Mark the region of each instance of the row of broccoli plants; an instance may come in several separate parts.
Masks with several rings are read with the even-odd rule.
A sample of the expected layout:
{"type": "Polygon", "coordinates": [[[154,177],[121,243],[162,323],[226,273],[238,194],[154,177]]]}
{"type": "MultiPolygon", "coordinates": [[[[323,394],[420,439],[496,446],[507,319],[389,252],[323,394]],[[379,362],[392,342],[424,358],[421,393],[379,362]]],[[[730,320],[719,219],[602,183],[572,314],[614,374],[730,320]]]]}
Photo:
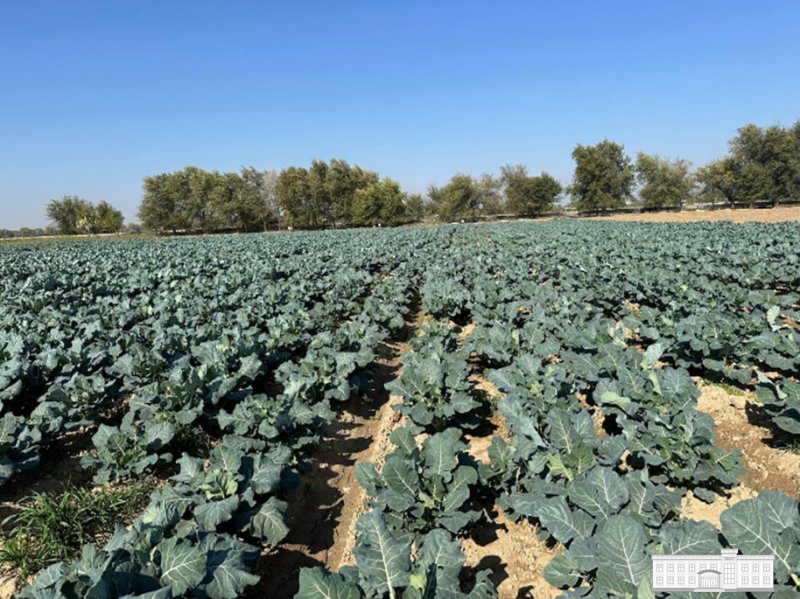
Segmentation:
{"type": "Polygon", "coordinates": [[[781,494],[766,493],[730,508],[723,514],[721,532],[708,523],[679,519],[680,501],[688,490],[707,502],[713,500],[716,492],[735,484],[741,471],[738,454],[714,447],[713,421],[695,409],[698,392],[686,369],[663,367],[664,347],[654,342],[644,353],[632,347],[625,328],[603,315],[605,311],[549,286],[508,285],[508,277],[464,276],[462,264],[454,261],[430,286],[440,290],[463,287],[458,295],[443,291],[429,302],[429,310],[447,317],[469,311],[478,323],[466,346],[491,368],[489,379],[506,395],[498,404],[512,437],[510,444],[496,436],[489,450],[491,463],[480,473],[496,490],[499,503],[512,518],[529,518],[540,526],[544,536],[558,540],[565,549],[544,571],[549,583],[565,590],[563,597],[603,597],[648,596],[650,553],[715,553],[723,545],[735,545],[748,553],[776,553],[776,596],[792,596],[798,592],[800,547],[798,501],[781,494]],[[452,306],[452,297],[469,298],[465,305],[452,306]],[[471,294],[464,290],[470,280],[474,282],[471,294]]]}
{"type": "Polygon", "coordinates": [[[391,439],[397,447],[388,455],[380,473],[369,463],[357,465],[357,479],[371,498],[370,510],[360,517],[356,526],[355,565],[342,567],[336,574],[320,568],[302,569],[297,599],[323,599],[335,597],[382,599],[395,597],[427,599],[457,598],[472,599],[495,599],[497,595],[488,570],[478,572],[470,590],[465,592],[462,583],[465,559],[456,536],[478,519],[480,512],[467,508],[478,481],[477,469],[470,464],[458,430],[451,427],[430,436],[418,444],[414,437],[421,429],[409,426],[394,430],[391,439]]]}
{"type": "MultiPolygon", "coordinates": [[[[104,548],[87,547],[77,563],[52,565],[21,593],[21,597],[146,596],[167,597],[184,595],[217,598],[235,598],[258,579],[251,573],[262,546],[275,546],[288,532],[281,494],[297,482],[299,472],[307,467],[307,460],[325,425],[335,416],[330,404],[347,399],[363,380],[365,365],[372,360],[374,344],[398,327],[407,308],[408,278],[401,276],[380,280],[373,292],[381,297],[376,312],[365,311],[332,331],[325,331],[312,338],[304,355],[296,361],[286,361],[277,367],[275,378],[283,390],[275,395],[253,391],[252,385],[215,385],[199,380],[194,388],[185,386],[185,375],[167,378],[173,391],[184,393],[178,398],[159,385],[150,393],[135,396],[120,427],[101,427],[94,437],[98,452],[87,459],[85,465],[96,468],[98,482],[131,475],[172,459],[168,451],[178,425],[190,425],[197,434],[202,430],[214,440],[208,456],[183,454],[176,462],[178,470],[163,488],[155,492],[148,507],[129,529],[120,528],[104,548]]],[[[251,384],[268,365],[248,358],[237,372],[249,370],[244,379],[251,384]]]]}
{"type": "MultiPolygon", "coordinates": [[[[56,449],[66,434],[90,430],[99,424],[120,422],[120,406],[135,393],[150,394],[149,385],[198,386],[217,399],[229,389],[248,382],[245,365],[238,381],[239,360],[276,365],[304,350],[313,337],[360,313],[362,307],[377,315],[383,310],[380,296],[370,297],[370,291],[384,274],[370,274],[377,261],[389,273],[409,256],[370,240],[362,252],[350,255],[351,245],[342,235],[323,240],[299,236],[279,241],[259,237],[187,240],[54,245],[34,250],[0,253],[0,453],[0,486],[17,472],[38,467],[43,450],[56,449]],[[312,262],[303,251],[318,256],[312,262]]],[[[427,234],[419,245],[440,243],[439,235],[427,234]]],[[[398,319],[389,302],[383,319],[398,319]]]]}
{"type": "Polygon", "coordinates": [[[499,502],[513,518],[530,518],[565,548],[544,570],[549,584],[566,590],[562,597],[623,597],[649,593],[649,556],[653,553],[715,553],[724,545],[733,545],[748,553],[775,553],[776,596],[791,596],[797,592],[800,549],[798,501],[781,494],[764,493],[723,512],[721,532],[707,522],[686,521],[679,517],[680,501],[688,490],[708,502],[716,492],[736,483],[740,470],[737,453],[714,447],[713,420],[695,410],[698,391],[685,368],[658,367],[663,348],[655,343],[643,353],[629,346],[622,327],[596,314],[572,312],[571,323],[539,308],[548,304],[532,301],[532,309],[506,311],[507,321],[496,310],[489,324],[476,327],[470,345],[483,361],[495,365],[488,377],[505,395],[498,405],[513,439],[510,443],[495,437],[489,451],[491,478],[501,492],[499,502]]]}
{"type": "Polygon", "coordinates": [[[688,380],[685,392],[669,381],[689,378],[669,369],[662,373],[645,364],[641,371],[654,383],[646,394],[634,395],[634,387],[614,378],[596,383],[597,405],[607,417],[614,415],[620,430],[609,435],[596,430],[589,409],[578,404],[574,395],[558,394],[559,382],[540,371],[536,378],[522,374],[514,364],[489,376],[506,395],[498,404],[512,438],[510,444],[496,437],[489,450],[491,479],[500,491],[499,503],[512,518],[530,518],[564,547],[563,552],[549,563],[543,574],[551,585],[568,590],[563,597],[623,597],[650,590],[649,556],[654,553],[716,553],[723,544],[737,546],[746,553],[776,553],[775,576],[784,597],[796,592],[800,546],[796,527],[800,517],[798,502],[782,494],[766,493],[728,509],[722,516],[722,532],[707,523],[680,519],[681,498],[688,489],[707,501],[712,498],[711,489],[734,484],[738,470],[736,457],[712,446],[712,429],[694,409],[688,380]],[[541,384],[541,394],[536,393],[535,383],[541,384]]]}
{"type": "Polygon", "coordinates": [[[482,517],[482,511],[475,501],[480,492],[479,464],[466,452],[467,446],[461,439],[463,429],[477,425],[476,411],[481,405],[471,395],[467,355],[458,347],[456,329],[435,321],[423,326],[404,355],[402,375],[385,387],[403,399],[395,408],[405,415],[407,423],[390,434],[395,449],[386,456],[380,471],[371,463],[357,464],[357,480],[370,498],[369,511],[358,520],[354,554],[357,563],[332,573],[319,568],[303,569],[297,599],[323,599],[329,597],[368,598],[442,598],[489,599],[498,596],[488,570],[478,571],[470,590],[463,591],[465,559],[457,539],[482,517]]]}
{"type": "MultiPolygon", "coordinates": [[[[559,317],[568,319],[588,313],[620,321],[629,334],[628,343],[646,347],[657,342],[663,349],[663,361],[709,379],[721,379],[756,390],[776,434],[795,442],[800,434],[800,398],[796,384],[800,370],[800,275],[792,240],[798,231],[785,226],[695,226],[669,231],[680,240],[670,244],[656,241],[661,227],[591,223],[557,223],[536,229],[536,237],[526,236],[524,228],[511,226],[490,235],[466,231],[431,270],[437,273],[426,280],[429,313],[457,319],[463,313],[478,313],[494,306],[556,310],[559,317]],[[600,252],[592,242],[595,234],[606,240],[600,252]],[[516,302],[523,297],[534,301],[516,302]]],[[[506,331],[494,328],[484,339],[488,353],[504,354],[506,331]]]]}

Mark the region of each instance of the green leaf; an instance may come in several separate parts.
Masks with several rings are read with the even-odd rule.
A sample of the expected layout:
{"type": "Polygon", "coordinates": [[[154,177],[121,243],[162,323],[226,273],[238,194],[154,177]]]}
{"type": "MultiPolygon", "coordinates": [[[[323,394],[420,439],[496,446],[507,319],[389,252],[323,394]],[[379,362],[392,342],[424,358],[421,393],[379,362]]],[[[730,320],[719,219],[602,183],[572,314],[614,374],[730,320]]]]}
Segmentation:
{"type": "Polygon", "coordinates": [[[664,524],[658,534],[660,540],[664,549],[664,554],[682,554],[686,555],[697,554],[711,554],[718,553],[720,549],[719,532],[709,521],[673,520],[664,524]]]}
{"type": "Polygon", "coordinates": [[[362,595],[356,586],[345,581],[341,575],[327,572],[318,566],[314,568],[304,568],[300,570],[299,583],[299,590],[294,599],[361,599],[362,595]]]}
{"type": "Polygon", "coordinates": [[[276,545],[285,538],[289,531],[284,519],[284,515],[287,505],[285,502],[281,501],[272,496],[268,501],[261,506],[251,520],[248,530],[257,537],[265,541],[271,545],[276,545]]]}
{"type": "Polygon", "coordinates": [[[162,542],[158,548],[161,554],[161,574],[160,579],[161,583],[169,586],[175,595],[180,595],[200,584],[206,574],[206,557],[200,550],[187,540],[173,537],[162,542]]]}
{"type": "Polygon", "coordinates": [[[633,593],[650,569],[650,560],[645,551],[645,536],[641,524],[626,515],[611,516],[596,536],[598,551],[598,584],[607,590],[623,596],[627,593],[633,593]]]}
{"type": "Polygon", "coordinates": [[[211,501],[196,506],[194,510],[194,516],[200,526],[206,530],[215,530],[218,525],[232,518],[233,514],[239,505],[240,501],[238,496],[235,495],[218,501],[211,501]]]}
{"type": "MultiPolygon", "coordinates": [[[[226,535],[209,535],[202,540],[201,549],[207,549],[207,573],[204,586],[205,594],[211,599],[235,599],[243,595],[246,587],[256,584],[260,578],[249,572],[250,566],[245,558],[244,544],[234,540],[226,535]]],[[[257,555],[257,551],[252,551],[253,556],[257,555]]]]}
{"type": "Polygon", "coordinates": [[[551,585],[557,588],[564,588],[576,585],[580,578],[580,573],[578,564],[570,554],[564,554],[556,556],[548,563],[543,572],[545,580],[551,585]]]}
{"type": "Polygon", "coordinates": [[[450,484],[447,493],[442,501],[442,510],[446,515],[457,510],[470,498],[470,486],[476,484],[478,479],[477,471],[472,466],[460,466],[456,471],[450,484]]]}
{"type": "Polygon", "coordinates": [[[407,586],[410,574],[410,542],[403,543],[397,540],[389,531],[380,512],[372,511],[360,516],[356,526],[358,536],[354,552],[363,581],[363,585],[368,594],[382,595],[398,587],[407,586]]]}
{"type": "Polygon", "coordinates": [[[575,504],[595,515],[607,518],[617,512],[628,500],[628,489],[623,483],[619,475],[610,468],[596,467],[584,478],[575,481],[569,485],[569,499],[575,504]]]}
{"type": "Polygon", "coordinates": [[[459,586],[459,575],[465,558],[457,541],[452,538],[448,533],[442,530],[435,530],[428,533],[422,540],[408,588],[403,595],[404,599],[421,599],[431,597],[446,597],[457,596],[460,591],[459,586]]]}
{"type": "Polygon", "coordinates": [[[745,554],[775,554],[774,567],[778,583],[786,582],[790,573],[800,573],[800,548],[795,539],[794,534],[800,518],[797,501],[781,493],[771,492],[761,492],[756,498],[744,500],[725,510],[720,517],[722,531],[729,543],[738,547],[745,554]]]}
{"type": "Polygon", "coordinates": [[[425,464],[424,475],[428,477],[441,476],[445,482],[449,482],[452,475],[452,470],[457,466],[457,459],[456,455],[460,448],[459,443],[460,432],[457,429],[451,428],[433,435],[426,440],[423,447],[425,464]]]}
{"type": "Polygon", "coordinates": [[[410,498],[416,498],[421,487],[418,475],[413,466],[413,463],[406,459],[401,455],[393,453],[386,457],[382,473],[388,487],[397,493],[410,498]]]}
{"type": "Polygon", "coordinates": [[[774,327],[777,320],[780,314],[780,306],[772,306],[766,311],[766,316],[768,324],[772,327],[774,327]]]}
{"type": "Polygon", "coordinates": [[[563,497],[554,497],[552,498],[540,498],[535,503],[533,514],[556,540],[564,544],[568,543],[575,538],[587,538],[592,532],[594,528],[594,519],[581,510],[571,510],[563,497]]]}

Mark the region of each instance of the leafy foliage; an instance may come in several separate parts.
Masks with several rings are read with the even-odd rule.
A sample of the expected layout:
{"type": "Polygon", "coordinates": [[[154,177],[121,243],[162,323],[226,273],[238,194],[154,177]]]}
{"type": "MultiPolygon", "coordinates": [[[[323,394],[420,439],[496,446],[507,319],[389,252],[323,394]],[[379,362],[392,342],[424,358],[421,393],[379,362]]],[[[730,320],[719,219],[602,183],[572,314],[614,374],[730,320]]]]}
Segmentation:
{"type": "Polygon", "coordinates": [[[300,588],[296,599],[355,599],[380,597],[422,599],[432,599],[436,597],[451,597],[455,599],[489,599],[497,597],[496,591],[488,579],[488,571],[479,572],[474,586],[470,592],[462,592],[459,578],[465,559],[456,540],[443,530],[433,530],[422,536],[413,558],[411,543],[400,540],[387,526],[380,512],[373,511],[362,515],[357,524],[358,535],[354,551],[357,562],[357,566],[343,568],[341,572],[332,574],[319,568],[302,570],[300,574],[300,588]]]}
{"type": "Polygon", "coordinates": [[[413,538],[437,528],[443,528],[455,534],[463,530],[479,518],[479,512],[470,509],[470,498],[477,485],[478,473],[465,452],[466,446],[460,439],[459,430],[451,428],[427,437],[418,448],[415,438],[419,428],[405,427],[394,431],[391,437],[397,448],[387,457],[379,474],[372,463],[359,464],[356,471],[358,481],[373,500],[373,505],[377,510],[385,512],[387,523],[397,535],[413,538]]]}
{"type": "MultiPolygon", "coordinates": [[[[1,247],[0,257],[0,483],[13,484],[20,471],[35,469],[44,452],[59,451],[74,434],[96,438],[85,463],[101,481],[153,474],[165,480],[142,513],[101,547],[88,545],[77,562],[54,564],[42,572],[22,596],[121,595],[235,597],[254,582],[252,563],[261,548],[279,544],[288,532],[283,495],[310,466],[311,452],[336,411],[381,384],[373,375],[379,341],[403,331],[411,303],[420,305],[427,323],[412,341],[401,376],[387,388],[400,395],[408,427],[394,436],[397,448],[379,471],[361,466],[358,478],[373,496],[375,516],[359,532],[361,564],[334,574],[305,572],[304,592],[354,597],[393,591],[410,596],[448,595],[459,558],[451,549],[453,532],[469,535],[477,501],[493,500],[513,518],[528,518],[563,548],[544,575],[567,596],[630,597],[642,589],[641,556],[656,551],[710,551],[729,544],[754,545],[758,534],[785,559],[781,591],[796,590],[796,500],[763,495],[723,519],[722,530],[676,517],[681,498],[690,490],[705,502],[737,482],[740,456],[716,448],[711,420],[696,410],[698,388],[692,376],[757,388],[761,412],[773,422],[775,433],[795,439],[796,392],[800,354],[797,228],[789,225],[645,225],[590,222],[554,222],[380,231],[335,231],[307,234],[1,247]],[[499,391],[496,406],[509,434],[492,439],[485,464],[467,457],[458,431],[476,425],[481,407],[472,387],[481,375],[499,391]],[[377,555],[397,555],[392,577],[372,569],[377,555]]],[[[493,592],[485,575],[470,593],[493,592]]]]}

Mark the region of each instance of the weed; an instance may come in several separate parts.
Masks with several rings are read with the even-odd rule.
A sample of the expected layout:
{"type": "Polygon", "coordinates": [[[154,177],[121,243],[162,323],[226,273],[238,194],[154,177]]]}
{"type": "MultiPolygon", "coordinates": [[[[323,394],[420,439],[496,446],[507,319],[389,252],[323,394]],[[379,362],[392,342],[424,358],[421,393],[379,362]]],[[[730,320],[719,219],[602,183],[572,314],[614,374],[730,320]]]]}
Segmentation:
{"type": "Polygon", "coordinates": [[[73,558],[84,544],[99,543],[109,538],[117,524],[130,519],[144,507],[155,485],[155,480],[146,479],[121,487],[104,486],[93,489],[69,487],[60,494],[35,493],[18,504],[17,511],[3,521],[0,533],[0,563],[15,569],[23,580],[52,563],[73,558]]]}

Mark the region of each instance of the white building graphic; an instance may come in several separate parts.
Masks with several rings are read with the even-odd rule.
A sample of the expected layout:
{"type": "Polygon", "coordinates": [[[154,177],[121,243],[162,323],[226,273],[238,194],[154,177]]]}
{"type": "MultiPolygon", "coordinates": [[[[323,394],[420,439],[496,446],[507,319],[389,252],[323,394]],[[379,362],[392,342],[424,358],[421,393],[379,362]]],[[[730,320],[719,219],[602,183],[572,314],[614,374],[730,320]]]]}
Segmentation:
{"type": "Polygon", "coordinates": [[[698,592],[741,591],[760,592],[773,590],[773,555],[739,555],[737,547],[722,549],[719,555],[652,555],[652,578],[654,591],[689,591],[698,592]]]}

